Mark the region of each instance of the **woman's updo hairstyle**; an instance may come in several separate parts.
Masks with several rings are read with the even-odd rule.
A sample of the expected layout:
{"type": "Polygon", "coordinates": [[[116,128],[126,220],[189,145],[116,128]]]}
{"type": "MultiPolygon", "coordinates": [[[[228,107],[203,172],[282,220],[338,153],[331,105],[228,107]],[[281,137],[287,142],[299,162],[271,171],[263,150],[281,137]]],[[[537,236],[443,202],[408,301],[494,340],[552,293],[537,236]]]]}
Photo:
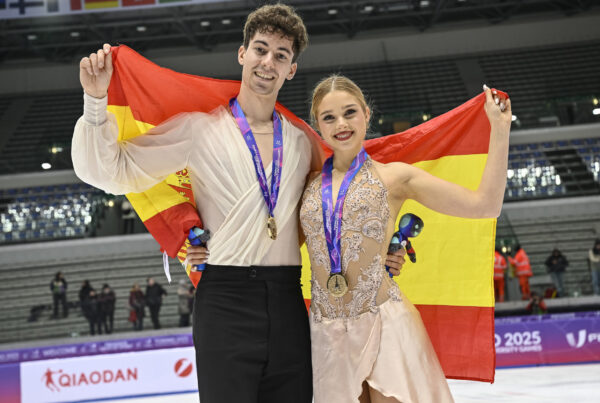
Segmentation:
{"type": "Polygon", "coordinates": [[[350,79],[342,75],[332,74],[319,82],[313,91],[310,114],[311,125],[318,130],[318,125],[317,112],[320,104],[325,96],[329,93],[335,91],[344,91],[356,98],[363,111],[365,114],[368,107],[366,99],[361,89],[350,79]]]}

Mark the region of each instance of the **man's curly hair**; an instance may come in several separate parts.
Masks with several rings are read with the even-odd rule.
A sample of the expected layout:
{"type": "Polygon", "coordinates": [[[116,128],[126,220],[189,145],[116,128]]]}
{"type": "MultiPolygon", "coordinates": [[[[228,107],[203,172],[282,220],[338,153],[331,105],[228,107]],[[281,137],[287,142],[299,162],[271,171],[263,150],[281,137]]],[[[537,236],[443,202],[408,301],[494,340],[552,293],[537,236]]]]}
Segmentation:
{"type": "Polygon", "coordinates": [[[299,55],[308,46],[308,37],[306,28],[301,18],[292,7],[280,3],[272,5],[266,5],[259,8],[249,14],[244,27],[244,47],[248,48],[250,41],[256,33],[279,33],[293,41],[293,53],[292,64],[296,61],[299,55]]]}

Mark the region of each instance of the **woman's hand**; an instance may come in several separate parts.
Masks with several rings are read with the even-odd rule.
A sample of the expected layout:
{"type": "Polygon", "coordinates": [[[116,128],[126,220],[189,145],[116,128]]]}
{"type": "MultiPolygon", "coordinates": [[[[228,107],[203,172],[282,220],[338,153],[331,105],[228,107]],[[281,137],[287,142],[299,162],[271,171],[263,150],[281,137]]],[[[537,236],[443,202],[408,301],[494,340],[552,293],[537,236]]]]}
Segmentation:
{"type": "Polygon", "coordinates": [[[500,94],[496,90],[492,90],[484,84],[483,88],[486,96],[486,101],[484,105],[484,109],[492,127],[494,129],[506,130],[508,132],[512,122],[512,116],[511,101],[500,94]]]}

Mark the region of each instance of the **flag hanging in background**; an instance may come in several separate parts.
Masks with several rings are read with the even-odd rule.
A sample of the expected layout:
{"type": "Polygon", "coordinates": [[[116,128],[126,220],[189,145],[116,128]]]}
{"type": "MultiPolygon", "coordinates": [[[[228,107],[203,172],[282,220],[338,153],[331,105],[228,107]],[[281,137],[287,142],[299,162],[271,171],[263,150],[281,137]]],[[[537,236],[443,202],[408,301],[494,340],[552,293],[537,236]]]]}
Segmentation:
{"type": "MultiPolygon", "coordinates": [[[[400,214],[411,212],[420,216],[425,222],[423,233],[412,241],[418,256],[418,264],[407,263],[398,281],[403,291],[419,310],[447,377],[493,382],[495,357],[494,340],[493,254],[495,237],[495,219],[462,219],[436,213],[413,201],[407,201],[400,214]]],[[[119,139],[124,140],[138,136],[177,113],[194,111],[209,112],[220,106],[227,106],[229,100],[239,92],[239,82],[213,79],[183,74],[159,67],[127,47],[113,48],[114,72],[109,90],[108,109],[116,115],[119,126],[119,139]]],[[[483,93],[449,112],[402,133],[366,141],[365,148],[372,158],[381,162],[402,161],[419,167],[437,176],[473,189],[477,188],[485,166],[489,140],[490,126],[483,108],[485,97],[483,93]]],[[[182,170],[144,193],[126,195],[150,232],[169,256],[185,260],[186,235],[192,226],[201,224],[193,199],[188,172],[182,170]]],[[[313,146],[313,169],[320,169],[325,158],[329,154],[319,137],[308,125],[278,103],[276,109],[295,125],[305,131],[313,146]]],[[[310,269],[305,245],[302,249],[303,261],[302,282],[309,285],[310,269]]],[[[195,285],[198,280],[187,266],[186,270],[195,285]]],[[[310,287],[303,287],[306,299],[310,299],[310,287]]]]}

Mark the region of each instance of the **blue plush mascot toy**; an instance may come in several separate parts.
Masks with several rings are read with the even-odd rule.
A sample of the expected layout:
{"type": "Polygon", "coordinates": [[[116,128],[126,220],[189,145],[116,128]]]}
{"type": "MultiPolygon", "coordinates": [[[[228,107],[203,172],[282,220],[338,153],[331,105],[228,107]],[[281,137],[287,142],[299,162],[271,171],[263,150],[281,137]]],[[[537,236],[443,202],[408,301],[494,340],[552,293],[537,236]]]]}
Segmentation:
{"type": "MultiPolygon", "coordinates": [[[[410,242],[409,238],[414,238],[420,234],[424,226],[423,220],[417,216],[411,213],[407,213],[402,216],[399,223],[398,231],[393,234],[388,250],[388,254],[391,254],[399,250],[400,248],[405,247],[408,255],[411,262],[416,263],[416,253],[410,242]]],[[[394,277],[393,276],[390,272],[390,277],[394,277]]],[[[386,267],[389,273],[389,267],[386,267]]]]}

